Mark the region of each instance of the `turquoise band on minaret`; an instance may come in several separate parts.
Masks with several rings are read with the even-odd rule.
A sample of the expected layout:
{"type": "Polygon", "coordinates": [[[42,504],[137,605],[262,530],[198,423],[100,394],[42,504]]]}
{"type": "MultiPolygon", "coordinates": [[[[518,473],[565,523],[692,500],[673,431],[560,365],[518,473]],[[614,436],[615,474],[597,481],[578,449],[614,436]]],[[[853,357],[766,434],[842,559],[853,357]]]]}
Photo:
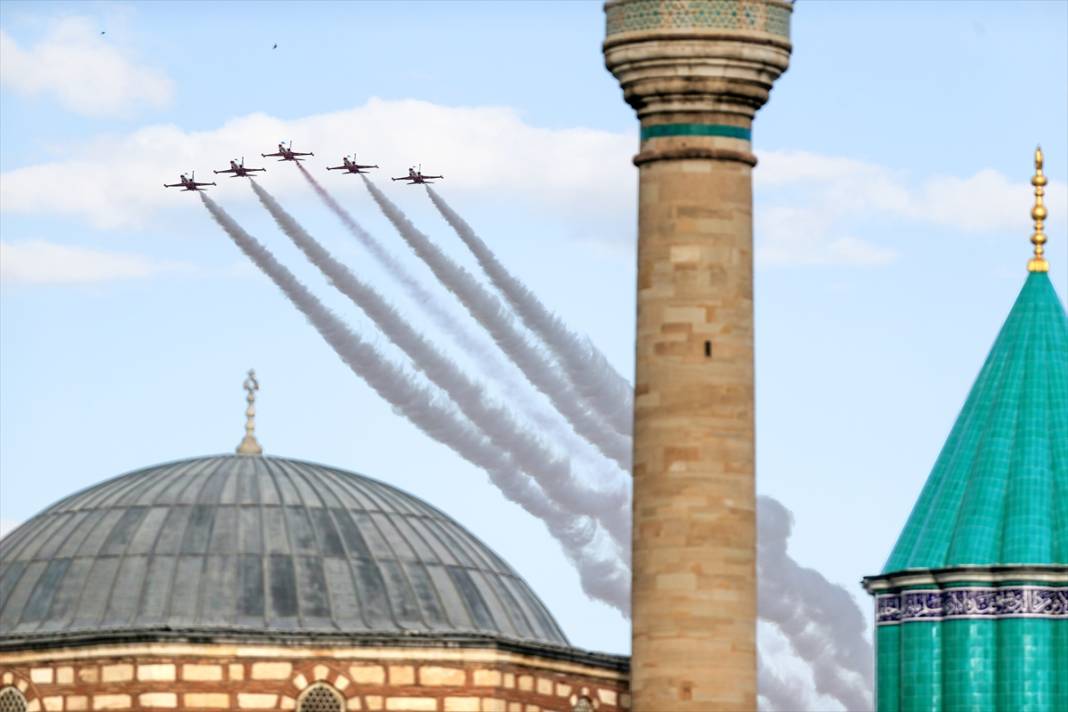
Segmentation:
{"type": "Polygon", "coordinates": [[[658,124],[642,127],[640,137],[642,141],[653,138],[680,136],[697,136],[734,138],[748,141],[751,140],[751,129],[731,125],[711,124],[674,123],[672,124],[658,124]]]}

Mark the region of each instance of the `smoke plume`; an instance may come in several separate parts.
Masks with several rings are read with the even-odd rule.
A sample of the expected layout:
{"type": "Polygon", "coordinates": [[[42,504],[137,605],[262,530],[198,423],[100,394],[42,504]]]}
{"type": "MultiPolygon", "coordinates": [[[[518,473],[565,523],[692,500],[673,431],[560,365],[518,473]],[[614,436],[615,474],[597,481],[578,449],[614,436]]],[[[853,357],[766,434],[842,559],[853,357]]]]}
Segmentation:
{"type": "Polygon", "coordinates": [[[572,332],[560,318],[546,307],[529,288],[508,271],[486,244],[474,231],[428,184],[426,191],[434,205],[474,255],[483,269],[525,324],[546,343],[581,396],[620,434],[630,437],[633,417],[631,385],[611,365],[591,341],[572,332]]]}
{"type": "Polygon", "coordinates": [[[498,383],[506,384],[525,414],[533,420],[557,442],[568,442],[576,452],[576,456],[587,461],[601,458],[589,458],[590,445],[576,436],[573,430],[559,420],[559,414],[555,411],[548,412],[527,395],[520,386],[525,380],[515,365],[503,360],[499,350],[484,338],[457,319],[412,275],[408,269],[373,236],[366,231],[352,216],[314,177],[303,165],[298,163],[297,167],[319,197],[349,231],[405,290],[416,304],[479,365],[481,370],[498,383]]]}
{"type": "Polygon", "coordinates": [[[797,654],[811,666],[817,692],[838,700],[849,710],[868,710],[872,708],[873,649],[864,636],[866,623],[852,596],[840,586],[831,583],[815,570],[802,567],[790,557],[786,550],[793,523],[791,514],[779,501],[761,495],[758,499],[758,615],[781,630],[797,654]]]}
{"type": "Polygon", "coordinates": [[[629,560],[630,543],[629,488],[622,485],[609,492],[591,488],[573,473],[568,459],[557,455],[539,438],[518,422],[510,410],[488,399],[484,388],[465,374],[459,367],[419,334],[378,292],[355,276],[347,267],[339,262],[290,215],[254,180],[249,182],[259,200],[294,243],[323,274],[373,320],[387,337],[405,352],[416,367],[449,395],[463,413],[485,433],[496,446],[511,454],[518,466],[536,479],[545,493],[566,510],[577,516],[593,515],[605,526],[625,560],[629,560]]]}
{"type": "Polygon", "coordinates": [[[373,346],[362,340],[328,309],[258,241],[246,232],[219,206],[201,192],[202,202],[214,219],[241,250],[262,270],[305,316],[345,363],[383,398],[425,433],[489,474],[491,480],[505,496],[545,523],[578,571],[583,590],[591,597],[608,603],[625,615],[629,615],[629,568],[617,558],[599,556],[599,527],[587,517],[576,517],[564,511],[548,498],[538,485],[521,471],[512,459],[500,450],[446,399],[418,383],[406,372],[389,361],[373,346]]]}
{"type": "Polygon", "coordinates": [[[458,297],[472,315],[487,331],[504,352],[517,364],[534,387],[544,393],[578,433],[591,442],[608,457],[614,460],[627,472],[630,468],[630,439],[618,433],[600,418],[588,411],[577,399],[577,393],[555,363],[541,351],[531,346],[516,324],[511,314],[495,295],[486,290],[469,272],[446,255],[423,234],[416,229],[407,218],[371,181],[364,177],[364,182],[376,202],[406,242],[430,268],[446,288],[458,297]]]}

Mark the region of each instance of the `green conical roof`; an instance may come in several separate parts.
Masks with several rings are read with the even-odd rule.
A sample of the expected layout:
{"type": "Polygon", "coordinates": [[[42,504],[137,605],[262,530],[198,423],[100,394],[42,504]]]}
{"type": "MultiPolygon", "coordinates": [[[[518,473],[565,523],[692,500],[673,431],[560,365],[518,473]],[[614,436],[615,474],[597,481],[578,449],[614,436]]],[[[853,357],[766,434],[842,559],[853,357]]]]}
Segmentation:
{"type": "Polygon", "coordinates": [[[1068,318],[1046,272],[1032,272],[1029,276],[994,344],[885,567],[884,573],[920,568],[934,569],[967,565],[1068,564],[1068,318]]]}

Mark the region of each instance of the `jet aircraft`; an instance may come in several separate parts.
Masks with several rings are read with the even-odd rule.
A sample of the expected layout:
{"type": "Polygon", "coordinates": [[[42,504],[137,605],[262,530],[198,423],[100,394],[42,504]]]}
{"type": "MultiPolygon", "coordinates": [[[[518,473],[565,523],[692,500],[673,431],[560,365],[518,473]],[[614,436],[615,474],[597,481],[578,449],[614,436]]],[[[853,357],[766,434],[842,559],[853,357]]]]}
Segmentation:
{"type": "Polygon", "coordinates": [[[418,170],[414,167],[409,167],[407,176],[392,178],[393,181],[401,180],[408,181],[408,185],[432,183],[432,179],[443,179],[443,175],[422,175],[421,166],[418,170]]]}
{"type": "Polygon", "coordinates": [[[249,177],[249,174],[253,172],[266,172],[266,168],[246,168],[244,165],[244,158],[242,157],[241,162],[237,163],[235,160],[231,159],[229,169],[212,171],[216,174],[225,174],[230,173],[232,177],[249,177]]]}
{"type": "Polygon", "coordinates": [[[184,173],[180,175],[180,182],[175,184],[164,184],[164,188],[175,187],[179,187],[189,191],[201,190],[203,186],[215,186],[215,182],[195,182],[195,172],[193,172],[189,178],[184,173]]]}
{"type": "Polygon", "coordinates": [[[262,157],[280,157],[279,161],[301,161],[300,156],[304,156],[315,155],[311,152],[296,152],[292,150],[292,140],[287,148],[283,143],[278,143],[278,152],[267,154],[261,154],[262,157]]]}
{"type": "Polygon", "coordinates": [[[357,164],[355,154],[353,154],[351,161],[348,156],[343,156],[343,165],[332,167],[327,167],[327,170],[343,170],[349,173],[358,174],[366,173],[367,171],[362,169],[375,168],[379,167],[376,165],[365,165],[357,164]]]}

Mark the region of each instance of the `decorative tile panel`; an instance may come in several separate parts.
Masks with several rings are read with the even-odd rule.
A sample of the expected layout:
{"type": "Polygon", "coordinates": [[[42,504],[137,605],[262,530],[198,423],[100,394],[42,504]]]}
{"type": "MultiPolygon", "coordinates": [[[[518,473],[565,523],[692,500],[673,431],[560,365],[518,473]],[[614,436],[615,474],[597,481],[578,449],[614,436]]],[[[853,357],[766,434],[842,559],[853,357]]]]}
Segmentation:
{"type": "Polygon", "coordinates": [[[628,32],[659,30],[737,30],[764,32],[788,39],[791,10],[785,6],[760,0],[621,0],[606,6],[607,36],[628,32]]]}
{"type": "Polygon", "coordinates": [[[1068,620],[1068,587],[1013,586],[996,588],[988,587],[974,587],[939,590],[925,590],[879,595],[876,599],[876,625],[885,625],[916,621],[935,621],[963,618],[1051,618],[1068,620]]]}

